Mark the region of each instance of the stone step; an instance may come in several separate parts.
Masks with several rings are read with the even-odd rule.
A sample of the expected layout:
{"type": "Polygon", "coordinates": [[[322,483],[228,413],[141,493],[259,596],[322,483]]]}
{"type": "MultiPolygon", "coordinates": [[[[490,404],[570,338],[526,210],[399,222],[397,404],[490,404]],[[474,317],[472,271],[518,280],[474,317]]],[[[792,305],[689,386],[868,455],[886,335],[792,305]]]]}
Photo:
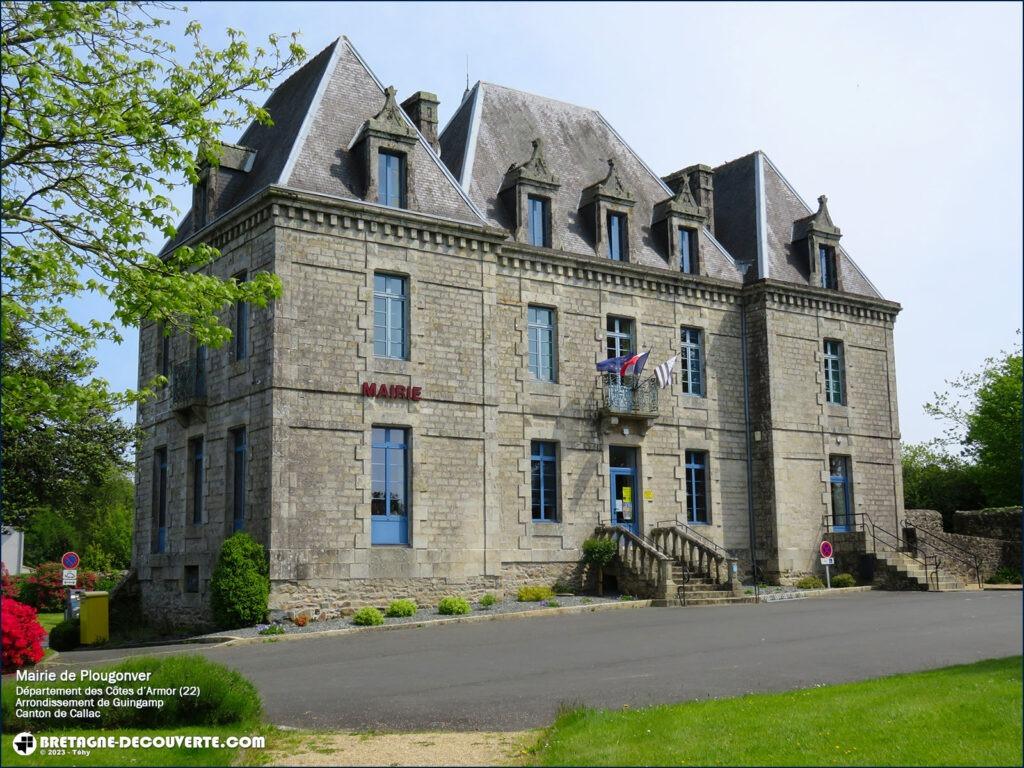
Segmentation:
{"type": "Polygon", "coordinates": [[[686,601],[686,606],[707,606],[737,604],[752,604],[757,602],[753,596],[737,596],[704,598],[697,598],[691,599],[688,595],[686,601]]]}
{"type": "Polygon", "coordinates": [[[731,590],[698,590],[694,591],[681,589],[677,592],[681,600],[685,594],[687,600],[717,598],[734,596],[731,590]]]}

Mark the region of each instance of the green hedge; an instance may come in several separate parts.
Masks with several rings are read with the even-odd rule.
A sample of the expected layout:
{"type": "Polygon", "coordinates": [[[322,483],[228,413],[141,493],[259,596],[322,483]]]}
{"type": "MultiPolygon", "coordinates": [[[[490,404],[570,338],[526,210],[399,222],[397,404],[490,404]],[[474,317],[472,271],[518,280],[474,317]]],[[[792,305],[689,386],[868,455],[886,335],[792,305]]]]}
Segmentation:
{"type": "Polygon", "coordinates": [[[416,614],[417,610],[417,604],[412,599],[399,599],[391,602],[388,607],[385,615],[389,617],[410,617],[416,614]]]}
{"type": "Polygon", "coordinates": [[[72,650],[80,645],[80,622],[78,618],[71,620],[63,620],[52,628],[49,634],[48,644],[50,648],[59,652],[72,650]]]}
{"type": "Polygon", "coordinates": [[[371,606],[367,606],[356,611],[352,618],[353,625],[362,626],[376,626],[384,623],[384,617],[380,610],[371,606]]]}
{"type": "MultiPolygon", "coordinates": [[[[206,725],[257,724],[262,710],[261,702],[254,685],[236,672],[197,655],[162,657],[137,657],[112,666],[97,668],[102,672],[151,672],[147,681],[25,682],[4,682],[2,693],[2,728],[8,732],[51,730],[59,722],[61,729],[170,728],[179,726],[206,725]],[[16,717],[17,701],[15,686],[42,689],[100,687],[105,689],[109,684],[126,689],[164,688],[175,690],[172,695],[139,697],[123,695],[117,698],[134,700],[140,698],[163,701],[163,707],[101,707],[99,718],[62,718],[58,721],[51,717],[16,717]],[[181,691],[193,686],[199,689],[199,696],[180,695],[181,691]]],[[[25,707],[30,712],[36,707],[25,707]]]]}
{"type": "Polygon", "coordinates": [[[824,583],[818,576],[807,576],[800,579],[795,585],[800,589],[821,589],[825,587],[824,583]]]}
{"type": "Polygon", "coordinates": [[[555,595],[554,591],[549,586],[524,586],[518,589],[517,597],[517,601],[522,602],[540,602],[553,599],[555,595]]]}
{"type": "Polygon", "coordinates": [[[850,573],[840,573],[831,579],[831,586],[835,588],[847,588],[856,586],[856,580],[850,573]]]}
{"type": "Polygon", "coordinates": [[[253,625],[263,621],[268,611],[269,589],[268,564],[264,547],[244,532],[237,532],[223,542],[210,583],[211,607],[217,624],[223,628],[229,629],[253,625]]]}

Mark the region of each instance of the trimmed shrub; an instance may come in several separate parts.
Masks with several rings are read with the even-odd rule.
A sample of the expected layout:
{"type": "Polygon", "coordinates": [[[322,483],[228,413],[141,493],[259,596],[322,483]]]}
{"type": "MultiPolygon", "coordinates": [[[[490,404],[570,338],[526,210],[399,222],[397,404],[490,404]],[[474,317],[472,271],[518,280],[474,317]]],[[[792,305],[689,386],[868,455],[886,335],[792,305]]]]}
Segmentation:
{"type": "Polygon", "coordinates": [[[553,591],[557,594],[575,594],[577,590],[576,585],[571,582],[559,579],[552,586],[553,591]]]}
{"type": "Polygon", "coordinates": [[[825,587],[825,585],[819,577],[815,576],[807,576],[800,579],[795,585],[800,589],[820,589],[825,587]]]}
{"type": "Polygon", "coordinates": [[[228,629],[253,625],[263,620],[268,611],[269,589],[268,565],[264,547],[245,532],[237,532],[222,543],[216,566],[210,580],[211,604],[214,617],[219,626],[228,629]]]}
{"type": "Polygon", "coordinates": [[[376,626],[384,623],[384,615],[376,608],[371,606],[367,606],[356,611],[352,618],[353,625],[362,626],[376,626]]]}
{"type": "Polygon", "coordinates": [[[46,632],[38,621],[36,609],[12,599],[4,597],[0,601],[0,613],[2,617],[2,655],[0,662],[4,670],[16,669],[39,662],[44,656],[42,641],[46,636],[46,632]]]}
{"type": "Polygon", "coordinates": [[[856,580],[850,573],[841,573],[831,578],[831,585],[836,588],[847,588],[856,586],[856,580]]]}
{"type": "Polygon", "coordinates": [[[598,595],[603,595],[603,576],[604,568],[614,560],[618,551],[617,543],[609,538],[592,538],[585,540],[582,546],[583,560],[596,570],[596,583],[598,595]]]}
{"type": "MultiPolygon", "coordinates": [[[[36,566],[32,573],[26,576],[20,590],[20,600],[42,612],[58,612],[64,610],[67,590],[63,585],[63,565],[58,562],[47,562],[36,566]]],[[[78,570],[76,587],[85,590],[95,590],[99,574],[91,571],[78,570]]]]}
{"type": "Polygon", "coordinates": [[[438,605],[438,613],[444,615],[460,615],[470,613],[470,606],[468,602],[465,598],[454,596],[448,596],[441,599],[438,605]]]}
{"type": "Polygon", "coordinates": [[[498,601],[496,596],[491,593],[486,593],[479,599],[479,604],[482,609],[488,609],[495,605],[498,601]]]}
{"type": "Polygon", "coordinates": [[[80,642],[80,623],[79,619],[63,620],[51,629],[49,636],[49,646],[56,651],[69,651],[79,646],[80,642]]]}
{"type": "Polygon", "coordinates": [[[544,586],[523,586],[518,590],[517,599],[520,602],[540,602],[549,600],[554,598],[554,592],[550,587],[544,586]]]}
{"type": "MultiPolygon", "coordinates": [[[[98,707],[100,718],[74,717],[62,718],[60,727],[92,729],[140,728],[147,729],[240,724],[256,726],[261,713],[261,702],[255,687],[238,673],[197,655],[182,655],[165,657],[138,657],[95,670],[102,672],[151,672],[147,681],[120,680],[112,684],[129,689],[169,689],[174,694],[146,697],[163,701],[163,707],[98,707]],[[176,693],[184,687],[198,687],[199,696],[181,696],[176,693]]],[[[15,713],[15,681],[3,685],[2,700],[2,728],[6,731],[32,731],[52,729],[54,724],[50,718],[18,717],[15,713]]],[[[33,688],[80,687],[82,682],[47,682],[27,683],[21,680],[16,686],[33,688]]],[[[118,698],[129,699],[143,697],[126,695],[118,698]]]]}
{"type": "Polygon", "coordinates": [[[391,602],[388,607],[385,615],[388,617],[409,617],[414,615],[417,611],[417,604],[412,599],[399,599],[391,602]]]}

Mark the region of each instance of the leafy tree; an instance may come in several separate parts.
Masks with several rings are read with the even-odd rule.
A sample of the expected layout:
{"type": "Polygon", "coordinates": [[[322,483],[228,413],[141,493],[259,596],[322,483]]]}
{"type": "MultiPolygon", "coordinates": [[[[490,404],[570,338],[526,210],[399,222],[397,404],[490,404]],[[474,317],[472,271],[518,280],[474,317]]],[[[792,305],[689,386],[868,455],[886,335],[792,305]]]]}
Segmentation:
{"type": "Polygon", "coordinates": [[[125,454],[136,433],[115,417],[120,398],[110,393],[105,382],[92,377],[96,362],[82,350],[59,344],[43,350],[21,322],[14,321],[6,328],[1,364],[3,395],[2,415],[3,439],[2,514],[5,526],[24,529],[41,509],[48,509],[70,523],[75,522],[77,505],[88,502],[89,489],[101,489],[113,472],[127,469],[125,454]],[[11,382],[20,382],[26,386],[12,386],[11,382]]]}
{"type": "Polygon", "coordinates": [[[952,390],[936,394],[935,402],[925,405],[925,411],[948,422],[946,443],[960,444],[963,457],[974,464],[977,480],[983,490],[986,504],[990,506],[1021,505],[1022,483],[1022,423],[1021,419],[1022,383],[1022,350],[1018,344],[1013,350],[986,360],[981,370],[974,373],[963,373],[955,380],[947,382],[952,390]]]}
{"type": "Polygon", "coordinates": [[[976,467],[931,445],[925,444],[910,444],[903,446],[902,455],[904,498],[905,509],[930,509],[940,511],[945,519],[957,510],[979,509],[985,505],[985,498],[977,479],[976,467]]]}
{"type": "MultiPolygon", "coordinates": [[[[287,44],[271,35],[268,47],[251,48],[240,31],[228,30],[228,44],[219,51],[204,45],[198,23],[187,23],[188,54],[182,61],[173,45],[158,36],[170,22],[157,16],[184,11],[163,2],[3,2],[0,22],[2,149],[0,156],[2,210],[2,332],[6,338],[19,321],[50,343],[87,350],[101,339],[121,342],[120,326],[160,320],[170,332],[184,330],[206,345],[218,346],[230,338],[230,330],[219,323],[219,311],[240,300],[262,306],[281,291],[278,279],[261,273],[244,282],[220,279],[201,270],[219,254],[210,246],[182,247],[162,259],[149,246],[150,238],[175,234],[174,212],[166,191],[197,180],[200,162],[216,163],[220,132],[255,120],[270,124],[270,115],[250,99],[305,55],[293,37],[287,44]],[[77,323],[65,308],[68,297],[96,294],[111,302],[113,315],[77,323]]],[[[5,378],[5,421],[17,419],[26,404],[31,414],[48,407],[57,421],[84,402],[118,401],[105,387],[85,383],[78,394],[51,391],[46,380],[25,372],[5,378]]]]}

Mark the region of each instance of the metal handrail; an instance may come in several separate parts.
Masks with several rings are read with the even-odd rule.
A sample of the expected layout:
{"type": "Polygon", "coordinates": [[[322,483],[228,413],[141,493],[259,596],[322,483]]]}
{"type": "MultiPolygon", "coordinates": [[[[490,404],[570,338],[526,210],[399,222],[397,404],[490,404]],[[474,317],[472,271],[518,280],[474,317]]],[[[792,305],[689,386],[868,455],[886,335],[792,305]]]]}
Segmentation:
{"type": "Polygon", "coordinates": [[[931,539],[923,541],[924,545],[935,549],[955,561],[973,570],[979,587],[983,586],[980,574],[980,559],[978,555],[963,547],[952,542],[947,541],[935,533],[926,529],[920,528],[904,519],[901,527],[905,530],[909,528],[915,532],[915,537],[931,539]],[[959,555],[953,549],[964,554],[959,555]],[[942,544],[935,544],[936,540],[942,544]]]}
{"type": "MultiPolygon", "coordinates": [[[[863,531],[871,536],[873,545],[877,545],[879,542],[892,547],[894,551],[898,552],[923,566],[926,582],[930,582],[929,566],[931,566],[935,581],[935,589],[939,588],[939,579],[938,570],[941,561],[937,557],[923,553],[919,555],[909,553],[900,536],[878,525],[865,513],[855,513],[846,519],[852,519],[854,531],[863,531]]],[[[826,532],[831,532],[835,526],[831,515],[823,515],[823,524],[826,532]]]]}

